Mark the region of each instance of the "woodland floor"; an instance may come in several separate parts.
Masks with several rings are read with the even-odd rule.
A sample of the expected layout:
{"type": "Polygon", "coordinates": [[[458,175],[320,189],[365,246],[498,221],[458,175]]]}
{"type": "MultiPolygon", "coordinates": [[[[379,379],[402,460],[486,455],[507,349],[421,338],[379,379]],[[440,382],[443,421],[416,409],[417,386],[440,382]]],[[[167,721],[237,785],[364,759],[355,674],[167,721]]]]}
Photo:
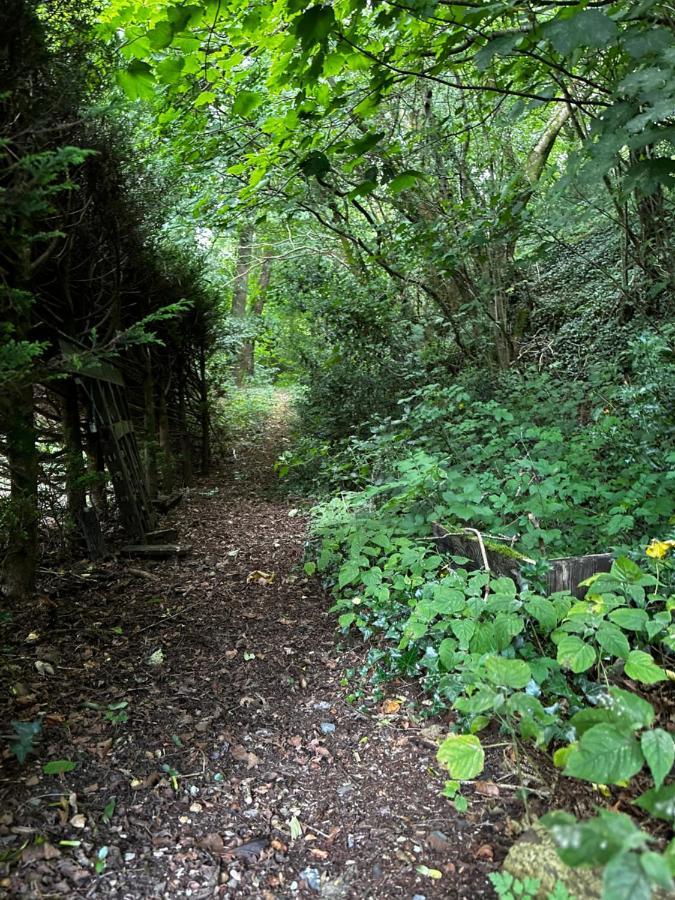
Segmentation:
{"type": "Polygon", "coordinates": [[[469,790],[469,811],[461,816],[440,793],[444,779],[435,761],[434,735],[446,733],[450,719],[423,719],[423,698],[415,685],[391,683],[386,700],[348,704],[343,672],[363,665],[367,648],[358,642],[342,648],[319,581],[303,575],[302,561],[307,521],[290,500],[274,496],[272,464],[284,441],[284,417],[278,410],[257,450],[190,490],[172,518],[192,552],[182,559],[154,563],[120,560],[42,573],[45,600],[39,611],[19,610],[1,639],[2,720],[44,717],[44,731],[36,753],[21,768],[6,751],[0,783],[0,895],[13,897],[202,898],[450,898],[495,896],[486,876],[498,866],[518,831],[524,809],[515,799],[516,774],[503,746],[492,748],[483,780],[469,790]],[[64,775],[44,775],[42,765],[56,759],[72,759],[77,767],[64,775]],[[127,701],[128,722],[115,724],[104,716],[108,705],[127,701]],[[161,648],[164,662],[149,666],[148,657],[161,648]],[[425,866],[442,874],[435,879],[417,871],[425,866]],[[94,867],[101,848],[108,848],[105,861],[94,867]],[[267,583],[255,572],[273,573],[273,583],[267,583]]]}

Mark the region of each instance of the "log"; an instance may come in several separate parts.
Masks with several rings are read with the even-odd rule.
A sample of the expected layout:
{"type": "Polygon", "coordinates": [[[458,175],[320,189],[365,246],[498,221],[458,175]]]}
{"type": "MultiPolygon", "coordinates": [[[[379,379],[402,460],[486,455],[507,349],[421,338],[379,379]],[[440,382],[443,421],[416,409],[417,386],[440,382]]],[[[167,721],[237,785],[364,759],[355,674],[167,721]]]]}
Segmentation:
{"type": "MultiPolygon", "coordinates": [[[[469,569],[484,568],[483,553],[478,536],[470,531],[462,532],[450,532],[443,526],[438,523],[433,523],[432,528],[438,550],[456,556],[461,556],[469,559],[469,569]]],[[[512,578],[518,585],[522,586],[521,566],[525,564],[530,564],[534,561],[514,550],[507,544],[503,545],[493,539],[482,537],[483,545],[490,570],[493,574],[512,578]]]]}
{"type": "Polygon", "coordinates": [[[173,557],[183,557],[189,552],[189,548],[175,544],[141,544],[137,545],[127,545],[121,548],[121,553],[126,556],[150,559],[165,559],[173,557]]]}

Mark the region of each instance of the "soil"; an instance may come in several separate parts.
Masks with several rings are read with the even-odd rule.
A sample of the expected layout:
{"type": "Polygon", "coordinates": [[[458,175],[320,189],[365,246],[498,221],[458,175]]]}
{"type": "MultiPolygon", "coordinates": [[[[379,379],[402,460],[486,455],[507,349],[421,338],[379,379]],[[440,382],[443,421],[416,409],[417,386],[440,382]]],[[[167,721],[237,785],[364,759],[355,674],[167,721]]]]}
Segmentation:
{"type": "Polygon", "coordinates": [[[435,759],[436,742],[449,731],[449,718],[425,719],[423,698],[416,684],[390,683],[385,699],[346,701],[359,685],[345,673],[364,667],[368,647],[339,638],[322,585],[301,569],[308,521],[299,504],[274,495],[272,462],[284,441],[283,408],[277,411],[260,446],[192,488],[163,525],[177,526],[190,552],[182,558],[155,562],[114,559],[101,564],[81,563],[43,572],[40,609],[15,610],[0,639],[3,721],[43,719],[42,738],[23,766],[5,749],[0,787],[0,895],[8,897],[203,898],[468,898],[495,896],[488,880],[520,829],[524,809],[516,797],[516,766],[496,733],[483,776],[467,792],[469,810],[461,815],[441,792],[445,779],[435,759]],[[76,764],[63,774],[45,774],[42,766],[60,759],[76,764]]]}

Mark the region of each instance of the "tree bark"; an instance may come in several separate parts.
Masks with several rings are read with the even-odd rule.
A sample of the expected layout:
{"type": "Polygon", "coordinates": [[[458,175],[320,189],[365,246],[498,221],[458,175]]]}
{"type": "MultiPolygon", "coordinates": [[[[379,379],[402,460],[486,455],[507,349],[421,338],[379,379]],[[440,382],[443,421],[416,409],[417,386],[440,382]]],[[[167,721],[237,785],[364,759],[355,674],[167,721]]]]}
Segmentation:
{"type": "MultiPolygon", "coordinates": [[[[231,309],[233,318],[238,319],[243,329],[247,315],[247,304],[249,289],[249,280],[253,251],[254,231],[252,227],[247,225],[240,230],[231,309]]],[[[242,385],[247,374],[247,350],[244,341],[238,354],[235,370],[235,379],[238,386],[242,385]]]]}
{"type": "Polygon", "coordinates": [[[38,538],[38,458],[34,410],[33,386],[26,386],[14,390],[7,403],[5,421],[8,466],[10,479],[9,526],[8,545],[3,564],[3,585],[5,593],[12,599],[26,599],[34,593],[38,538]]]}

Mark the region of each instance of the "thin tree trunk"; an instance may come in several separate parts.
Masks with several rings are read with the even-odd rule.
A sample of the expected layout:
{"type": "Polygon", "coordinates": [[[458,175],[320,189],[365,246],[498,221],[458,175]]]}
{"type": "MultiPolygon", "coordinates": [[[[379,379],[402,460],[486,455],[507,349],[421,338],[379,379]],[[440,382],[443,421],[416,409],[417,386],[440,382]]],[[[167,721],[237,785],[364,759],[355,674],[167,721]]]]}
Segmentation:
{"type": "MultiPolygon", "coordinates": [[[[247,303],[249,287],[249,278],[252,260],[254,233],[252,226],[246,226],[240,231],[231,309],[233,317],[239,320],[242,327],[244,326],[247,314],[247,303]]],[[[242,385],[246,377],[247,355],[245,341],[239,351],[235,372],[235,379],[238,386],[242,385]]]]}
{"type": "Polygon", "coordinates": [[[65,382],[62,409],[62,424],[66,471],[65,476],[66,494],[69,520],[67,526],[68,540],[72,550],[78,550],[82,543],[82,526],[86,504],[86,492],[84,480],[86,472],[83,453],[77,386],[73,379],[69,379],[65,382]]]}
{"type": "Polygon", "coordinates": [[[7,403],[5,421],[7,456],[10,479],[10,511],[8,548],[3,563],[3,586],[7,595],[13,599],[26,599],[34,592],[38,537],[38,458],[34,410],[33,386],[26,386],[13,391],[7,403]]]}

